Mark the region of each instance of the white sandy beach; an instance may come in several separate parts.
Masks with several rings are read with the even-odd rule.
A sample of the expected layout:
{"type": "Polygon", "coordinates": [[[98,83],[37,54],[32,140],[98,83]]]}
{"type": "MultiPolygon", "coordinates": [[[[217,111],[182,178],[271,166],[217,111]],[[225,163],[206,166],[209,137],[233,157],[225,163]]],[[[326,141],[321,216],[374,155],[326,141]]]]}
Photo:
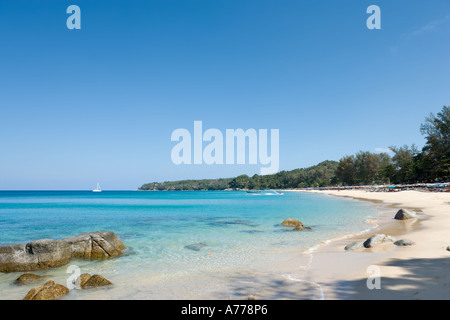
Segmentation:
{"type": "Polygon", "coordinates": [[[450,193],[410,191],[392,192],[371,192],[352,190],[346,191],[305,191],[372,201],[385,205],[383,211],[387,212],[387,217],[380,217],[377,228],[368,233],[332,242],[319,248],[313,255],[313,259],[307,275],[307,280],[318,284],[322,287],[324,299],[442,299],[450,299],[450,251],[446,250],[450,243],[450,193]],[[345,245],[355,241],[363,241],[375,233],[382,233],[393,236],[397,239],[411,239],[416,245],[404,247],[398,247],[391,243],[382,245],[375,249],[363,249],[355,251],[344,251],[345,245]],[[406,208],[415,209],[418,213],[418,219],[404,220],[398,220],[392,219],[399,208],[406,208]],[[367,278],[373,274],[368,266],[375,266],[380,273],[380,281],[381,289],[367,289],[367,278]]]}

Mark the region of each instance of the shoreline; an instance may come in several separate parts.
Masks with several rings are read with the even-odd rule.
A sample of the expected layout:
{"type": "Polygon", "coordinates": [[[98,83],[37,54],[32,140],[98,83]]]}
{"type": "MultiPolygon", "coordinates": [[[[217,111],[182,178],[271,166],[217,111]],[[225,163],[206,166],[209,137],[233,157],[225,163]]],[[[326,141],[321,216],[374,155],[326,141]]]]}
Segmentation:
{"type": "Polygon", "coordinates": [[[450,226],[450,218],[448,207],[450,203],[450,194],[446,193],[407,191],[392,193],[385,192],[377,193],[358,190],[336,191],[327,190],[319,191],[289,190],[295,192],[302,192],[324,194],[331,196],[345,197],[360,201],[370,201],[379,206],[381,211],[377,221],[377,226],[353,235],[348,235],[338,239],[333,239],[308,253],[304,251],[303,255],[311,254],[311,260],[304,279],[318,285],[323,289],[324,300],[358,300],[381,299],[401,300],[406,299],[449,299],[450,278],[447,274],[450,266],[450,253],[446,249],[450,244],[448,233],[450,226]],[[394,237],[398,240],[403,239],[412,239],[417,245],[405,247],[398,247],[392,244],[384,244],[372,249],[365,249],[345,252],[344,247],[351,242],[362,241],[377,233],[383,233],[394,237]],[[392,219],[399,208],[406,208],[415,210],[418,215],[417,219],[399,221],[392,219]],[[379,281],[381,289],[367,289],[368,277],[373,275],[369,266],[375,266],[380,275],[379,281]]]}

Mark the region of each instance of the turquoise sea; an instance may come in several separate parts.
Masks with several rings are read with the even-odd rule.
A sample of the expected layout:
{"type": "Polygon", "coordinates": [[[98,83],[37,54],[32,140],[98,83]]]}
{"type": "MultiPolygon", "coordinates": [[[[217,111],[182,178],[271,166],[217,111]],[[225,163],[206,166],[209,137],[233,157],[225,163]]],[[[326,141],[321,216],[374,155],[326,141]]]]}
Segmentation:
{"type": "MultiPolygon", "coordinates": [[[[23,243],[43,238],[60,239],[91,231],[108,230],[115,232],[129,249],[123,256],[105,261],[72,260],[70,264],[79,267],[82,273],[101,274],[113,282],[113,287],[88,290],[72,290],[66,299],[209,299],[240,298],[262,288],[265,275],[274,279],[286,270],[302,267],[300,259],[296,262],[301,253],[326,241],[366,230],[371,227],[367,220],[377,218],[379,210],[371,204],[348,199],[308,193],[286,192],[282,195],[224,191],[198,192],[165,192],[105,191],[98,193],[87,191],[0,191],[0,245],[23,243]],[[304,225],[312,227],[312,231],[294,231],[279,224],[288,217],[300,219],[304,225]]],[[[31,287],[16,286],[12,281],[22,273],[0,273],[0,299],[22,299],[31,287]]],[[[67,271],[68,265],[60,268],[34,272],[63,284],[70,275],[67,271]]]]}

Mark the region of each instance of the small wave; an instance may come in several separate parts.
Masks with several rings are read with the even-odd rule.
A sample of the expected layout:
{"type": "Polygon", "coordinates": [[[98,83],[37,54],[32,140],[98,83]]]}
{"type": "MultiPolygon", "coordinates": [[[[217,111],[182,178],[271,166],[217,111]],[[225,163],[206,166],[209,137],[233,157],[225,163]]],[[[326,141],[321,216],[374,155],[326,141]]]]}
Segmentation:
{"type": "Polygon", "coordinates": [[[324,300],[324,293],[322,288],[319,284],[308,280],[295,278],[290,275],[291,274],[287,274],[283,276],[287,277],[287,278],[292,281],[303,282],[311,284],[317,287],[318,287],[319,291],[319,300],[324,300]]]}
{"type": "Polygon", "coordinates": [[[376,220],[373,225],[370,227],[359,232],[349,234],[339,237],[323,241],[319,244],[310,247],[303,252],[306,254],[311,254],[313,253],[322,247],[333,242],[346,239],[351,238],[362,235],[363,234],[368,233],[374,229],[378,228],[379,225],[375,222],[377,222],[376,220]]]}

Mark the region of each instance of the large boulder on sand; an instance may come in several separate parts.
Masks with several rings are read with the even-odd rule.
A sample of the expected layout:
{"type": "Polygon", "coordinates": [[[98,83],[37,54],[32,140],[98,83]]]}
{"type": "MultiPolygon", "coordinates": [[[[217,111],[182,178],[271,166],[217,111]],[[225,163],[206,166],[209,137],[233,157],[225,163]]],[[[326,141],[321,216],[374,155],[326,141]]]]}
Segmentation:
{"type": "Polygon", "coordinates": [[[406,209],[399,209],[394,218],[395,219],[399,220],[403,220],[415,218],[417,217],[416,213],[406,209]]]}
{"type": "Polygon", "coordinates": [[[395,241],[395,240],[393,237],[385,235],[386,234],[375,234],[366,240],[363,244],[365,248],[371,248],[384,243],[391,243],[395,241]]]}
{"type": "Polygon", "coordinates": [[[55,267],[59,267],[66,264],[70,261],[72,253],[70,245],[66,242],[61,240],[44,239],[30,242],[25,245],[9,245],[0,247],[0,272],[29,271],[34,270],[45,269],[55,267]]]}
{"type": "Polygon", "coordinates": [[[346,245],[344,249],[347,251],[351,251],[361,249],[365,248],[364,247],[363,242],[354,242],[352,243],[351,243],[347,245],[346,245]]]}
{"type": "Polygon", "coordinates": [[[85,233],[72,237],[64,239],[71,247],[72,251],[72,257],[78,258],[97,259],[102,259],[117,256],[122,254],[122,252],[126,247],[116,234],[110,231],[98,231],[96,232],[91,232],[85,233]]]}
{"type": "Polygon", "coordinates": [[[402,239],[397,241],[396,242],[395,240],[394,245],[399,246],[410,246],[415,245],[415,242],[411,240],[407,239],[402,239]]]}

